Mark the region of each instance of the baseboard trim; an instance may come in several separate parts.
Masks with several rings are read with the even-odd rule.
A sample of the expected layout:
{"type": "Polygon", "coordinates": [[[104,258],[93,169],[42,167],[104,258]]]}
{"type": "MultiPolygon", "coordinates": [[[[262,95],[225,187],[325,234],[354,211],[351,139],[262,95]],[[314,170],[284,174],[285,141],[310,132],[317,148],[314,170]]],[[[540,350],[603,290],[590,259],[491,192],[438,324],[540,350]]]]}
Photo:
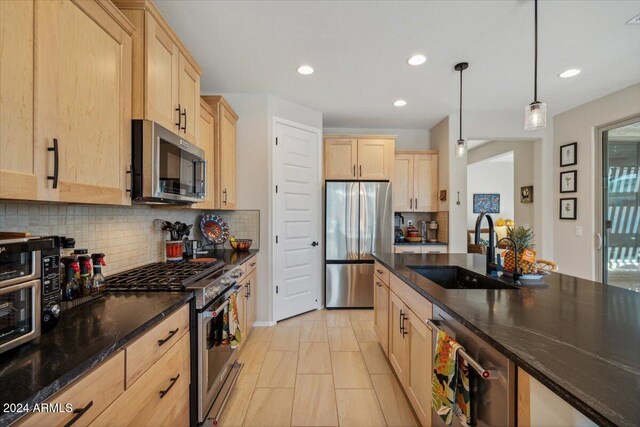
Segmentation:
{"type": "Polygon", "coordinates": [[[262,321],[257,321],[252,325],[255,327],[267,327],[276,325],[276,322],[262,321]]]}

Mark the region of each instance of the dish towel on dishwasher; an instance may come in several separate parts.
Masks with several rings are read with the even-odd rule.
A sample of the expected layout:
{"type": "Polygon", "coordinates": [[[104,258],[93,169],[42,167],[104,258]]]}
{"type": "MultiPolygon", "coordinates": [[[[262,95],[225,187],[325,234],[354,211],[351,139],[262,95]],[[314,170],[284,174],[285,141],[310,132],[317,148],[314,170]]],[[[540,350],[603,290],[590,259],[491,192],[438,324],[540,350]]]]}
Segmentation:
{"type": "Polygon", "coordinates": [[[432,406],[435,412],[444,420],[447,425],[451,425],[454,413],[465,427],[471,425],[468,366],[467,361],[457,355],[458,350],[463,349],[461,345],[440,329],[437,333],[437,342],[432,379],[432,406]]]}
{"type": "Polygon", "coordinates": [[[238,312],[237,297],[237,293],[235,292],[230,296],[229,309],[229,341],[231,348],[235,348],[241,343],[242,339],[242,334],[240,328],[238,312]]]}

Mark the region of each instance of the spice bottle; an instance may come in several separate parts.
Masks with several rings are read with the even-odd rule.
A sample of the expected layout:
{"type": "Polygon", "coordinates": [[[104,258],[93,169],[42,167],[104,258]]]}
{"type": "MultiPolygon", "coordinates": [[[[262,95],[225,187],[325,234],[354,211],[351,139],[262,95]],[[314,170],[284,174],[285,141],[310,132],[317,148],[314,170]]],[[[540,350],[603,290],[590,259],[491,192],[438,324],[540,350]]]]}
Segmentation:
{"type": "Polygon", "coordinates": [[[101,270],[102,266],[106,265],[104,258],[105,255],[102,253],[95,253],[91,255],[93,263],[93,272],[94,270],[93,281],[92,292],[95,293],[103,291],[106,286],[106,281],[104,276],[101,270]]]}
{"type": "Polygon", "coordinates": [[[79,266],[76,258],[72,256],[63,257],[62,261],[65,268],[65,276],[63,298],[66,301],[71,301],[77,299],[80,295],[80,290],[79,285],[75,277],[75,273],[79,271],[79,266]]]}
{"type": "Polygon", "coordinates": [[[80,266],[80,282],[81,292],[82,296],[87,296],[91,294],[92,290],[92,282],[91,273],[92,269],[91,258],[89,255],[79,255],[78,259],[80,266]]]}

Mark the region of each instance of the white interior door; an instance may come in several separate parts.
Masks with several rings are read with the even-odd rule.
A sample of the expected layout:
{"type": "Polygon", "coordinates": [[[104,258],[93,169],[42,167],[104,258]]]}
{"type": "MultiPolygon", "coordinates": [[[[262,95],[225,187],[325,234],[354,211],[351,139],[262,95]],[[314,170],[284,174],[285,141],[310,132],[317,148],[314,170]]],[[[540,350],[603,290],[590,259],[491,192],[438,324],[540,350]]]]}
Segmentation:
{"type": "Polygon", "coordinates": [[[275,246],[275,281],[276,288],[274,312],[276,321],[297,315],[317,308],[319,297],[321,247],[319,244],[321,183],[319,173],[320,154],[319,156],[320,131],[291,123],[275,122],[275,135],[277,139],[274,158],[276,192],[275,197],[275,227],[277,239],[275,246]]]}

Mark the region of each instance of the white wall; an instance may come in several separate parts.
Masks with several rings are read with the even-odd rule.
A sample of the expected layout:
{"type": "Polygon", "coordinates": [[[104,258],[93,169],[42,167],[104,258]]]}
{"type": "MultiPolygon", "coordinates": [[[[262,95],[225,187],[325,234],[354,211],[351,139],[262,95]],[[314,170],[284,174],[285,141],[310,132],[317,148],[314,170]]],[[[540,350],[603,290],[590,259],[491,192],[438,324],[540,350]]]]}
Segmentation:
{"type": "Polygon", "coordinates": [[[595,246],[596,218],[596,193],[603,191],[600,185],[596,186],[596,128],[640,113],[640,83],[562,113],[553,117],[554,129],[554,137],[552,158],[553,172],[553,198],[554,208],[553,219],[555,260],[563,272],[569,274],[589,279],[596,279],[595,274],[596,252],[595,246]],[[577,197],[577,220],[558,220],[559,190],[559,170],[578,170],[577,193],[563,194],[562,197],[577,197]],[[559,168],[559,146],[572,142],[578,142],[578,164],[574,166],[559,168]],[[582,227],[582,236],[575,235],[577,226],[582,227]]]}
{"type": "MultiPolygon", "coordinates": [[[[237,209],[260,209],[260,249],[258,275],[257,322],[271,322],[273,318],[272,265],[273,260],[272,247],[273,241],[272,216],[272,196],[274,187],[272,174],[273,118],[278,117],[322,130],[322,114],[315,111],[269,94],[222,94],[239,116],[237,128],[237,209]]],[[[321,165],[322,159],[318,159],[321,165]]]]}
{"type": "Polygon", "coordinates": [[[374,134],[397,135],[396,144],[396,150],[427,150],[431,148],[430,141],[430,132],[426,129],[401,129],[385,128],[381,129],[375,128],[325,128],[323,132],[325,135],[336,134],[352,135],[353,134],[374,134]]]}
{"type": "Polygon", "coordinates": [[[469,164],[494,157],[509,152],[513,152],[514,162],[514,171],[512,176],[514,208],[512,217],[517,225],[522,225],[533,229],[536,234],[536,248],[538,245],[538,232],[542,230],[536,230],[535,208],[539,202],[536,196],[538,191],[534,184],[537,172],[534,168],[534,155],[535,141],[530,141],[523,140],[519,141],[493,141],[469,151],[467,158],[469,164]],[[520,203],[520,187],[534,185],[534,203],[520,203]]]}
{"type": "MultiPolygon", "coordinates": [[[[507,111],[468,111],[464,113],[463,136],[466,140],[474,139],[493,140],[535,140],[532,162],[536,172],[533,185],[540,196],[535,199],[533,228],[537,230],[536,245],[539,257],[553,260],[553,222],[551,218],[553,197],[551,191],[552,179],[551,172],[553,168],[550,160],[552,156],[552,124],[543,130],[530,132],[523,129],[524,120],[523,112],[519,109],[507,111]]],[[[466,252],[467,194],[467,156],[460,158],[455,156],[455,144],[458,138],[458,114],[451,114],[446,122],[442,121],[431,130],[431,141],[433,149],[437,149],[440,154],[440,189],[448,189],[449,231],[449,244],[451,252],[466,252]],[[460,192],[460,205],[457,204],[457,192],[460,192]],[[443,174],[448,179],[448,183],[443,181],[443,174]],[[448,173],[443,172],[448,167],[448,173]],[[449,158],[445,159],[444,153],[449,158]]]]}
{"type": "Polygon", "coordinates": [[[514,218],[514,161],[497,161],[484,160],[467,165],[467,228],[473,230],[478,214],[473,212],[473,194],[500,194],[500,213],[492,215],[495,219],[502,218],[514,218]]]}

